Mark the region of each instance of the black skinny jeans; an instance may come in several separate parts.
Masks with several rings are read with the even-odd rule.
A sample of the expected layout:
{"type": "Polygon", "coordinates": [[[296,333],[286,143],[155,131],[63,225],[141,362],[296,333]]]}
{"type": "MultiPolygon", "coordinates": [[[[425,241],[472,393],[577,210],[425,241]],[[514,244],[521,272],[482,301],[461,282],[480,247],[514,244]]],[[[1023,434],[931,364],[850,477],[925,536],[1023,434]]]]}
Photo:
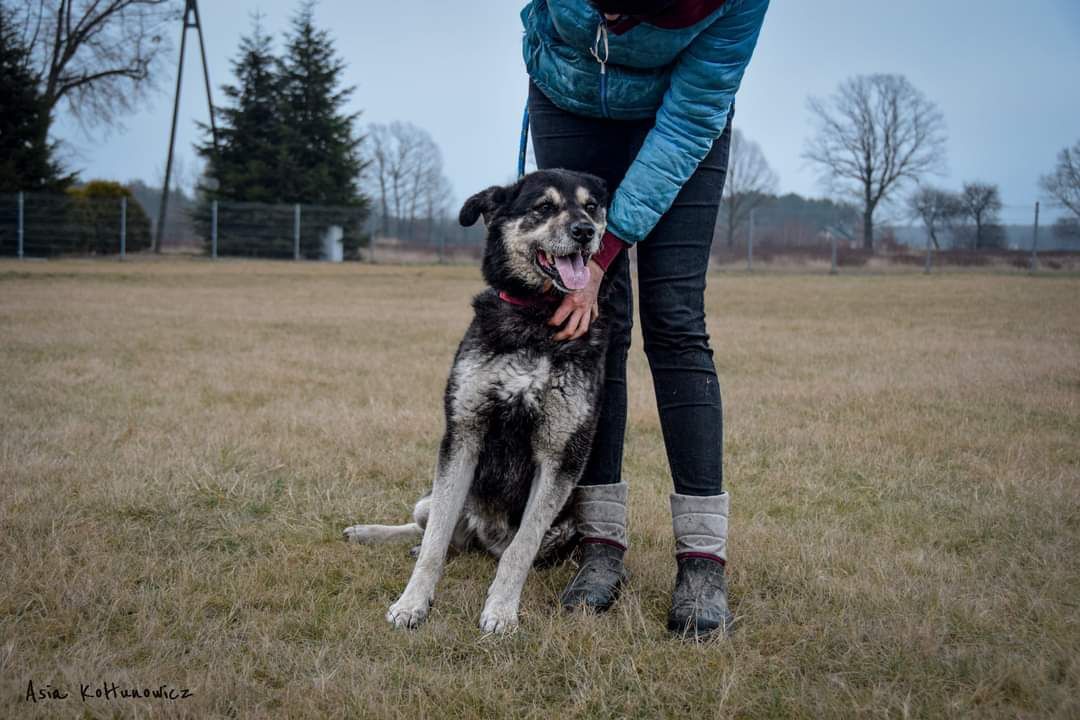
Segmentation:
{"type": "MultiPolygon", "coordinates": [[[[722,416],[721,397],[705,323],[704,294],[712,237],[727,168],[731,130],[731,115],[728,125],[653,231],[637,247],[640,318],[645,351],[652,371],[659,417],[676,493],[703,496],[722,492],[722,416]]],[[[621,121],[578,116],[558,108],[536,86],[530,83],[529,104],[534,149],[539,169],[562,168],[598,175],[613,193],[639,151],[654,120],[621,121]]],[[[606,377],[601,415],[590,458],[580,484],[587,486],[620,482],[627,412],[626,363],[631,337],[633,302],[628,252],[623,251],[607,269],[611,288],[601,310],[612,321],[611,341],[606,360],[606,377]]]]}

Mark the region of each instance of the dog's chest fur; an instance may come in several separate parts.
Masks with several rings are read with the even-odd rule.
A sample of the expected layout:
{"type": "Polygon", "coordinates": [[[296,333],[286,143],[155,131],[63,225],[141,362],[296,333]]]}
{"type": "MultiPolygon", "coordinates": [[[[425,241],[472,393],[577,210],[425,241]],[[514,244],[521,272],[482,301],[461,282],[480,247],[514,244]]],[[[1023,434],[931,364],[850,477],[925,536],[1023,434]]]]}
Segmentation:
{"type": "Polygon", "coordinates": [[[556,362],[549,356],[528,350],[521,350],[510,353],[491,355],[481,352],[463,354],[454,368],[453,415],[462,425],[480,433],[495,431],[505,435],[514,430],[529,430],[528,436],[538,453],[559,450],[591,414],[592,406],[590,398],[594,389],[592,379],[573,363],[556,362]]]}

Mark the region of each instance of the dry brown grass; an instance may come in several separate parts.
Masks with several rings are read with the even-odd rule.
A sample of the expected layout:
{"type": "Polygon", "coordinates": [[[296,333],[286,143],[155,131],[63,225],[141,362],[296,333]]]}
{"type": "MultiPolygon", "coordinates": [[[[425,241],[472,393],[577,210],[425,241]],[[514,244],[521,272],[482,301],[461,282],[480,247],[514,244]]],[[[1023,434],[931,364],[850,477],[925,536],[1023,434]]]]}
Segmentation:
{"type": "Polygon", "coordinates": [[[381,618],[412,570],[405,548],[360,548],[339,541],[340,528],[358,520],[397,521],[426,487],[441,427],[440,398],[445,375],[479,281],[476,269],[178,261],[120,264],[100,262],[0,263],[0,713],[4,717],[673,717],[1078,716],[1080,706],[1080,278],[966,273],[931,276],[714,275],[709,292],[711,330],[726,403],[726,479],[733,496],[731,591],[741,630],[729,640],[694,648],[666,637],[662,625],[673,577],[666,463],[640,342],[634,347],[626,472],[632,487],[632,586],[617,610],[605,617],[565,617],[555,607],[570,567],[534,574],[526,587],[522,630],[510,639],[482,638],[475,624],[495,566],[483,557],[452,560],[430,622],[417,633],[394,632],[381,618]],[[190,687],[187,701],[79,700],[79,682],[190,687]],[[33,705],[23,700],[29,679],[73,692],[71,699],[33,705]]]}

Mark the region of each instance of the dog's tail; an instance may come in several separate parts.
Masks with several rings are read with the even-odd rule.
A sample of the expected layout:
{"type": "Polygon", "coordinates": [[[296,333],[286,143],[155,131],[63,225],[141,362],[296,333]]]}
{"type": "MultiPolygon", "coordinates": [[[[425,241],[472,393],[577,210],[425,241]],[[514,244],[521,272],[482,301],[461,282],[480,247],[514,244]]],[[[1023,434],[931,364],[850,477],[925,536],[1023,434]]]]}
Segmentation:
{"type": "Polygon", "coordinates": [[[356,525],[346,528],[343,532],[344,538],[350,542],[365,544],[383,544],[414,541],[423,536],[423,529],[416,523],[410,523],[399,525],[356,525]]]}

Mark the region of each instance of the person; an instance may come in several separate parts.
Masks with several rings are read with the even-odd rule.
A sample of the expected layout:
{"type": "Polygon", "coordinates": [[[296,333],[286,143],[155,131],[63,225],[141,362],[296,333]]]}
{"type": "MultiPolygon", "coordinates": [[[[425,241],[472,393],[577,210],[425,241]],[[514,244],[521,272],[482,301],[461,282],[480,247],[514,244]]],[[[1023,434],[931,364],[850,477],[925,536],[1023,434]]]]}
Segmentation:
{"type": "Polygon", "coordinates": [[[597,312],[608,314],[612,329],[601,413],[592,452],[574,499],[582,543],[579,568],[560,598],[566,608],[609,609],[625,582],[627,484],[621,475],[627,408],[626,363],[630,342],[633,305],[628,247],[637,246],[639,313],[674,490],[670,498],[678,570],[667,623],[673,633],[699,640],[731,626],[725,575],[729,497],[722,485],[722,402],[705,322],[704,293],[713,229],[726,176],[734,98],[759,36],[769,0],[533,0],[520,12],[524,27],[523,54],[530,79],[528,105],[535,156],[539,168],[563,168],[597,174],[613,192],[602,249],[589,261],[590,279],[586,288],[566,296],[550,318],[560,340],[582,336],[597,312]],[[599,285],[606,274],[611,286],[602,307],[597,308],[599,285]]]}

